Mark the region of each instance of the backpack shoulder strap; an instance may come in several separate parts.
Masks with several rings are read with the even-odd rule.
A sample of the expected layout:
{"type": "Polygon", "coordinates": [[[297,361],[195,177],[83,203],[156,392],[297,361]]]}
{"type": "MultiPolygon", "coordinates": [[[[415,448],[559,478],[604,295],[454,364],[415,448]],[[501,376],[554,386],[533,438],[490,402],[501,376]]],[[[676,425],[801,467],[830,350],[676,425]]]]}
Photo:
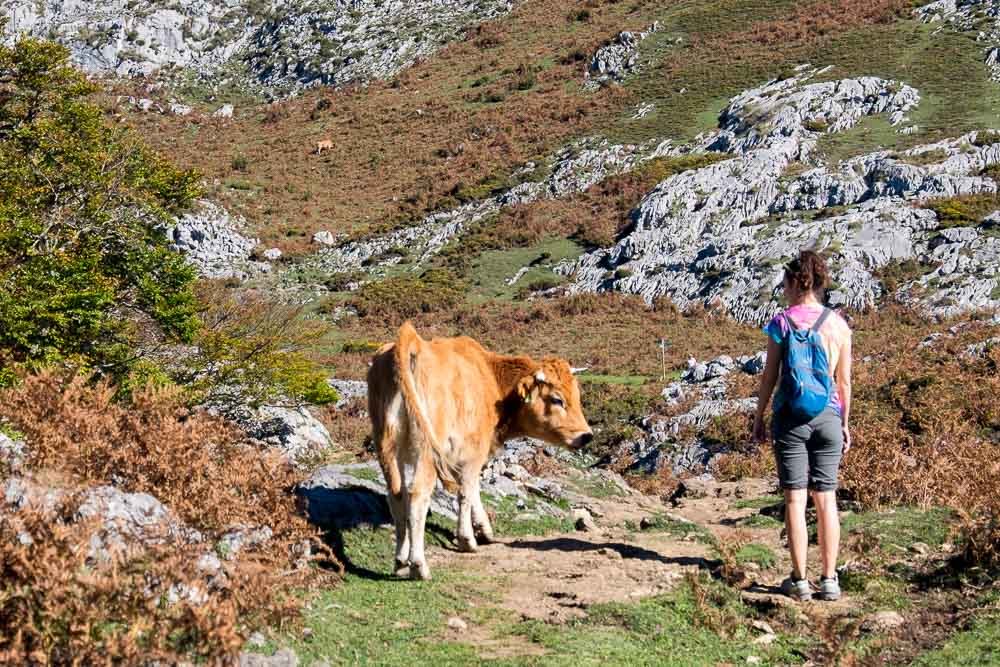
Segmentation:
{"type": "Polygon", "coordinates": [[[832,311],[828,308],[825,308],[814,324],[810,329],[814,332],[818,332],[830,315],[832,311]]]}
{"type": "Polygon", "coordinates": [[[787,311],[783,311],[781,315],[785,322],[790,332],[798,331],[798,327],[787,313],[787,311]]]}

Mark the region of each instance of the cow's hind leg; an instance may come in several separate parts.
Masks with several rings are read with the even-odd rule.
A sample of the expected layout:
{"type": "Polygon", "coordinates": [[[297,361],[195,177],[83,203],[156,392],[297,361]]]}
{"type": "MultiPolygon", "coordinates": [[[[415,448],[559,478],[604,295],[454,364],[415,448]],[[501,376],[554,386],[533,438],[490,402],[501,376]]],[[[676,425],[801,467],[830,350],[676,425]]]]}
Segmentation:
{"type": "Polygon", "coordinates": [[[396,544],[394,571],[397,576],[404,577],[409,573],[409,558],[410,546],[408,536],[407,501],[406,492],[404,491],[397,495],[389,492],[388,497],[389,508],[394,521],[396,544]]]}
{"type": "Polygon", "coordinates": [[[458,496],[459,507],[457,533],[457,545],[460,552],[474,552],[478,547],[473,529],[473,514],[475,502],[479,497],[479,486],[478,473],[474,475],[467,468],[461,481],[461,486],[458,496]]]}
{"type": "Polygon", "coordinates": [[[430,570],[426,560],[424,545],[426,519],[430,504],[430,500],[437,480],[436,472],[428,456],[420,456],[415,465],[414,476],[410,484],[407,507],[407,524],[409,532],[409,557],[410,579],[430,580],[430,570]]]}

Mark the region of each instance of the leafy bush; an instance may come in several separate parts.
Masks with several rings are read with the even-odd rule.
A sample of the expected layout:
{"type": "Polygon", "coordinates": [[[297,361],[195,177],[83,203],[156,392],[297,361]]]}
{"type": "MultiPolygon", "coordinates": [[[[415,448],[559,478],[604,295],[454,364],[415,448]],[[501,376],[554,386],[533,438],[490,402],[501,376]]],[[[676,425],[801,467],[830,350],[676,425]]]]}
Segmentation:
{"type": "Polygon", "coordinates": [[[975,226],[981,223],[984,217],[1000,208],[1000,195],[993,192],[928,200],[924,207],[933,210],[937,215],[942,228],[965,226],[975,226]]]}
{"type": "Polygon", "coordinates": [[[998,183],[1000,183],[1000,163],[996,163],[983,168],[980,173],[980,175],[989,178],[998,183]]]}
{"type": "Polygon", "coordinates": [[[367,340],[350,340],[343,343],[341,351],[345,353],[371,354],[378,350],[381,346],[381,343],[367,340]]]}
{"type": "Polygon", "coordinates": [[[442,269],[431,269],[416,277],[402,276],[364,285],[352,303],[361,317],[379,317],[394,322],[400,322],[421,313],[427,313],[451,308],[461,301],[464,295],[461,284],[449,271],[442,269]]]}
{"type": "Polygon", "coordinates": [[[914,281],[933,270],[935,266],[926,264],[914,259],[908,259],[889,263],[877,271],[876,275],[881,281],[886,292],[891,295],[907,283],[914,281]]]}
{"type": "MultiPolygon", "coordinates": [[[[193,548],[154,547],[148,552],[119,553],[111,567],[89,568],[85,562],[91,530],[86,524],[65,525],[52,516],[22,509],[19,513],[0,515],[0,660],[6,664],[96,664],[108,662],[135,664],[154,659],[172,663],[184,658],[218,660],[238,652],[245,639],[237,632],[240,598],[254,589],[240,585],[219,591],[203,606],[184,598],[171,605],[166,601],[172,590],[196,584],[190,573],[191,565],[198,557],[193,548]]],[[[68,503],[59,513],[72,516],[76,509],[68,503]]]]}
{"type": "Polygon", "coordinates": [[[208,284],[200,292],[202,326],[194,338],[195,346],[181,361],[170,367],[173,379],[184,386],[190,403],[207,403],[218,407],[247,404],[311,404],[320,405],[337,401],[340,396],[326,382],[327,376],[315,361],[306,354],[326,332],[326,326],[317,320],[304,320],[301,307],[288,306],[271,300],[256,292],[230,292],[208,284]]]}
{"type": "Polygon", "coordinates": [[[940,163],[949,157],[949,153],[944,149],[932,149],[923,152],[910,154],[901,154],[895,156],[897,160],[913,165],[922,166],[940,163]]]}
{"type": "Polygon", "coordinates": [[[247,172],[249,168],[249,161],[247,157],[243,155],[239,155],[234,157],[231,164],[233,171],[247,172]]]}
{"type": "Polygon", "coordinates": [[[141,336],[191,340],[197,327],[192,286],[194,274],[181,257],[168,249],[162,226],[198,194],[197,174],[178,170],[148,150],[128,131],[106,124],[99,108],[86,100],[97,88],[69,64],[67,49],[53,43],[24,38],[12,46],[0,46],[0,322],[0,369],[21,364],[41,364],[69,358],[112,374],[121,374],[134,359],[134,344],[141,336]]]}
{"type": "Polygon", "coordinates": [[[970,142],[977,147],[986,147],[1000,142],[1000,133],[998,133],[994,130],[983,130],[977,132],[975,138],[970,142]]]}
{"type": "Polygon", "coordinates": [[[168,540],[138,549],[112,550],[110,564],[85,562],[93,527],[76,519],[79,502],[70,493],[57,516],[41,516],[27,509],[0,515],[0,661],[10,664],[136,662],[156,658],[172,663],[193,658],[218,660],[237,653],[251,629],[293,619],[302,601],[286,593],[289,584],[317,584],[325,575],[317,568],[296,568],[306,543],[329,563],[336,563],[313,529],[296,514],[296,504],[289,490],[296,480],[289,465],[278,456],[243,442],[243,435],[215,417],[185,409],[175,388],[135,390],[128,405],[113,399],[121,393],[105,381],[92,383],[80,375],[67,377],[45,372],[24,377],[18,387],[0,392],[0,415],[21,430],[31,444],[25,466],[74,485],[112,484],[127,492],[146,492],[158,498],[190,527],[197,528],[207,540],[195,545],[168,540]],[[271,527],[273,538],[223,562],[220,576],[209,583],[191,566],[224,531],[233,527],[263,525],[271,527]],[[168,602],[179,586],[191,586],[205,594],[203,605],[184,599],[168,602]]]}

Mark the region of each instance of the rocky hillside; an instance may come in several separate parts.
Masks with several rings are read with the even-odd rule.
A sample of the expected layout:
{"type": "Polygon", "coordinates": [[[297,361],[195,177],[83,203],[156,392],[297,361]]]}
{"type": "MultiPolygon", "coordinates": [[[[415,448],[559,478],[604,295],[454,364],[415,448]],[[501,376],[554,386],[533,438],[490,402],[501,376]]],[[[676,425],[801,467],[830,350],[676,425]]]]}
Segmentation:
{"type": "Polygon", "coordinates": [[[70,47],[75,62],[92,73],[127,77],[163,74],[180,81],[191,76],[211,90],[244,90],[284,96],[314,85],[339,86],[389,77],[462,34],[470,25],[508,12],[513,4],[507,0],[422,0],[415,2],[360,0],[274,2],[270,0],[171,2],[165,0],[119,1],[98,4],[77,0],[38,3],[6,0],[0,4],[0,15],[7,16],[6,38],[22,34],[54,39],[70,47]]]}

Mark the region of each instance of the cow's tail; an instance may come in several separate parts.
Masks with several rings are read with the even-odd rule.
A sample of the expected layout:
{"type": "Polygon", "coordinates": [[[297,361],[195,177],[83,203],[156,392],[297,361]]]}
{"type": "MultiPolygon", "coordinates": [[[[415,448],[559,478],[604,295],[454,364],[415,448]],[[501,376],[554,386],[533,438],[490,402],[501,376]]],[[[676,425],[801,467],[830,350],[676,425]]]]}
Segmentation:
{"type": "Polygon", "coordinates": [[[417,386],[416,375],[421,349],[424,343],[410,322],[405,322],[399,331],[399,336],[395,349],[396,359],[401,388],[408,417],[411,436],[420,440],[422,453],[430,453],[437,474],[443,485],[450,490],[454,490],[458,485],[455,472],[448,463],[444,448],[433,428],[427,413],[426,402],[422,393],[417,386]]]}

